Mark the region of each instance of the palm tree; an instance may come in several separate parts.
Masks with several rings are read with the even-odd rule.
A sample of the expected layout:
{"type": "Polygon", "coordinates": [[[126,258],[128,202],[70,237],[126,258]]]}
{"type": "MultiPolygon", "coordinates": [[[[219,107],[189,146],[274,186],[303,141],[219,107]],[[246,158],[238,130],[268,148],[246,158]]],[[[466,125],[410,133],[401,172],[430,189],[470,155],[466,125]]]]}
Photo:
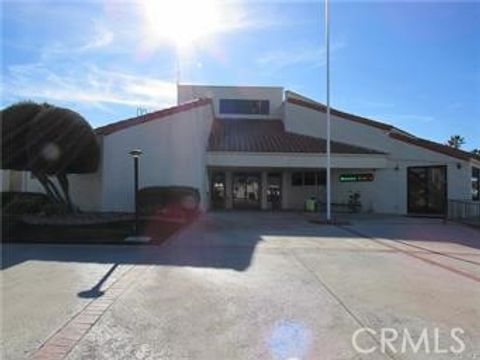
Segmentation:
{"type": "Polygon", "coordinates": [[[447,140],[447,145],[451,147],[456,149],[460,149],[465,143],[465,138],[459,135],[452,135],[448,141],[447,140]]]}

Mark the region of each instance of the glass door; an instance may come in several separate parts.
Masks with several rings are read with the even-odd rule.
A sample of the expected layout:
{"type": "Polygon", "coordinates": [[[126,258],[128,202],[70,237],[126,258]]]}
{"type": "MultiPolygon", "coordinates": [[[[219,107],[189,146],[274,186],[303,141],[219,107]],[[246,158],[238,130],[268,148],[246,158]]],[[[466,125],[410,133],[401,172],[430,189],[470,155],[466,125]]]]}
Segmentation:
{"type": "Polygon", "coordinates": [[[281,209],[281,182],[282,176],[281,178],[282,173],[268,173],[267,180],[267,204],[268,208],[273,210],[277,210],[281,209]]]}
{"type": "Polygon", "coordinates": [[[407,172],[408,180],[408,212],[414,214],[442,214],[445,212],[447,200],[447,187],[446,166],[431,166],[429,167],[409,167],[407,172]]]}
{"type": "Polygon", "coordinates": [[[233,173],[233,187],[232,191],[233,199],[233,207],[237,209],[259,209],[261,196],[260,195],[260,173],[233,173]]]}
{"type": "Polygon", "coordinates": [[[212,208],[217,209],[224,209],[226,204],[226,191],[225,172],[213,172],[211,178],[211,196],[212,208]]]}

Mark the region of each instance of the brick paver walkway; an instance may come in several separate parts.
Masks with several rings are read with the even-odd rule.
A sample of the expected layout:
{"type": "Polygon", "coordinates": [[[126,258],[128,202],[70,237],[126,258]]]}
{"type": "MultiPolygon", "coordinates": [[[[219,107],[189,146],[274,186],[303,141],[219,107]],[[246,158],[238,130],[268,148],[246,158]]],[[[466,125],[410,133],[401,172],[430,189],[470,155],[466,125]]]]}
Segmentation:
{"type": "Polygon", "coordinates": [[[103,290],[104,294],[100,297],[93,300],[69,321],[56,333],[50,338],[32,355],[32,359],[39,360],[57,360],[65,358],[66,356],[91,328],[107,310],[141,274],[147,270],[147,266],[136,266],[132,265],[120,278],[106,289],[103,290]]]}

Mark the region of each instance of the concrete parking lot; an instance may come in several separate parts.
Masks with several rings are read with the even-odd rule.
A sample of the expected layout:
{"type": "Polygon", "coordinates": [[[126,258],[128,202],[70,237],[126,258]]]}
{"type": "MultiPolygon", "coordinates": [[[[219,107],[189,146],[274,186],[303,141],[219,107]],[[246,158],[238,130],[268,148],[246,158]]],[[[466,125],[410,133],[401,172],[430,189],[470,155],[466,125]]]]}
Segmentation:
{"type": "Polygon", "coordinates": [[[2,292],[2,350],[4,359],[44,358],[93,359],[420,359],[479,359],[480,354],[480,231],[453,223],[445,225],[439,220],[397,217],[356,217],[346,226],[326,226],[309,223],[305,215],[296,213],[218,212],[205,215],[161,246],[113,246],[7,245],[3,249],[2,292]],[[406,330],[415,341],[426,331],[428,338],[417,351],[401,347],[406,330]],[[390,329],[385,334],[398,333],[398,337],[385,346],[381,335],[384,328],[390,329]],[[356,331],[365,328],[370,330],[359,331],[355,348],[351,340],[356,331]],[[459,328],[458,341],[450,334],[454,328],[459,328]]]}

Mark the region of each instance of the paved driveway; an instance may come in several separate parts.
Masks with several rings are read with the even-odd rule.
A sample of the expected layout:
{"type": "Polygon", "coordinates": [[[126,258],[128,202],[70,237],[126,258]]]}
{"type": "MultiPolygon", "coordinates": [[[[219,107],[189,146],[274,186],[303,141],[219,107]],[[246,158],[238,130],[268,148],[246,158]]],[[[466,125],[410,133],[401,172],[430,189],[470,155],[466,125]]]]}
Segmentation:
{"type": "Polygon", "coordinates": [[[227,212],[208,214],[160,247],[58,246],[9,246],[4,248],[3,293],[3,349],[5,359],[22,359],[33,355],[38,358],[99,359],[421,359],[480,359],[480,231],[457,225],[444,225],[437,220],[382,217],[354,218],[350,226],[337,227],[310,224],[303,215],[293,213],[227,212]],[[417,354],[408,345],[402,353],[405,330],[415,342],[426,332],[428,343],[423,342],[417,354]],[[389,338],[396,330],[400,335],[382,350],[381,328],[392,328],[384,333],[389,338]],[[449,334],[454,327],[464,332],[456,334],[466,350],[454,356],[448,348],[459,349],[460,344],[449,334]],[[368,354],[359,353],[352,345],[352,336],[357,329],[370,328],[358,334],[360,350],[374,350],[368,354]],[[440,341],[435,349],[435,337],[440,341]]]}

